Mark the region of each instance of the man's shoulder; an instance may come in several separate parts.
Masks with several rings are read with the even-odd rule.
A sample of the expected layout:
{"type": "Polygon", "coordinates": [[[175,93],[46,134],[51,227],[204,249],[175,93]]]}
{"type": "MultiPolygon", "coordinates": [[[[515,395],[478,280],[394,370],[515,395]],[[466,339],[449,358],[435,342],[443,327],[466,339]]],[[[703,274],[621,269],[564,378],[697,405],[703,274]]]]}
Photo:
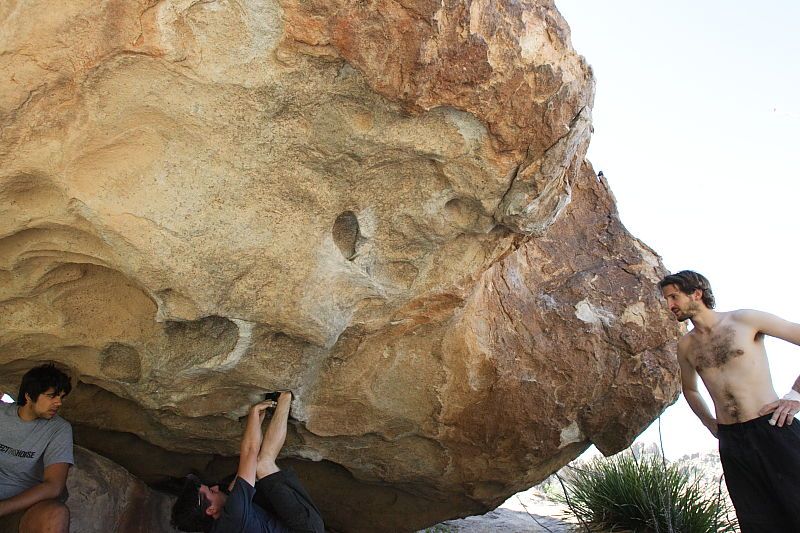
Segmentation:
{"type": "Polygon", "coordinates": [[[53,424],[54,428],[57,430],[67,430],[72,431],[72,427],[70,422],[58,415],[55,415],[49,422],[53,424]]]}
{"type": "Polygon", "coordinates": [[[729,311],[724,313],[719,313],[726,316],[731,319],[740,320],[744,320],[765,314],[763,311],[759,311],[754,309],[744,308],[729,311]]]}
{"type": "Polygon", "coordinates": [[[17,403],[10,403],[0,402],[0,419],[4,419],[8,423],[12,422],[15,416],[17,417],[17,403]]]}
{"type": "Polygon", "coordinates": [[[255,492],[255,487],[242,478],[237,476],[234,483],[233,487],[229,496],[235,494],[240,497],[247,500],[251,500],[255,492]]]}
{"type": "Polygon", "coordinates": [[[690,331],[678,339],[678,349],[679,353],[688,351],[691,345],[694,341],[695,333],[694,331],[690,331]]]}
{"type": "Polygon", "coordinates": [[[230,506],[237,506],[241,504],[241,502],[251,501],[256,489],[243,479],[237,476],[226,502],[226,510],[230,506]]]}
{"type": "Polygon", "coordinates": [[[220,517],[215,520],[212,532],[220,531],[242,531],[249,519],[251,504],[254,488],[241,478],[237,477],[230,493],[227,498],[220,517]]]}
{"type": "Polygon", "coordinates": [[[49,438],[67,438],[72,439],[72,426],[68,421],[57,415],[48,420],[43,419],[39,419],[37,431],[41,431],[52,437],[49,438]]]}
{"type": "Polygon", "coordinates": [[[736,328],[757,327],[765,318],[771,316],[767,313],[752,309],[738,309],[722,313],[725,325],[736,328]]]}

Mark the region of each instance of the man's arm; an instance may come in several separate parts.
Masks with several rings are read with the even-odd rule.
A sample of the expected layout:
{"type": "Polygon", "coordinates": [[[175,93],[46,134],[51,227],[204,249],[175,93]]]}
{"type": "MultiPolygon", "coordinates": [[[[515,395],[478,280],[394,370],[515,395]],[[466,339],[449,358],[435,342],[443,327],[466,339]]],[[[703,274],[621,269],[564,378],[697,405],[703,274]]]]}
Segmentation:
{"type": "Polygon", "coordinates": [[[736,318],[752,326],[758,331],[767,335],[781,339],[794,344],[800,346],[800,324],[791,322],[769,313],[752,310],[741,310],[736,313],[736,318]]]}
{"type": "Polygon", "coordinates": [[[262,438],[260,428],[265,416],[265,410],[275,403],[269,400],[258,403],[252,406],[248,413],[248,417],[240,448],[240,458],[237,472],[237,476],[248,482],[251,486],[255,486],[256,474],[257,459],[261,444],[262,438]]]}
{"type": "Polygon", "coordinates": [[[684,396],[691,409],[709,431],[717,438],[717,422],[700,393],[698,387],[698,376],[693,366],[686,356],[686,348],[684,343],[679,342],[678,347],[678,361],[680,366],[682,387],[684,396]]]}
{"type": "MultiPolygon", "coordinates": [[[[737,318],[754,327],[758,332],[787,341],[800,346],[800,324],[791,322],[766,312],[751,310],[742,310],[737,313],[737,318]]],[[[770,424],[781,427],[785,424],[791,424],[795,416],[800,410],[800,375],[794,383],[790,392],[783,398],[764,406],[759,412],[761,416],[772,413],[770,424]]]]}
{"type": "Polygon", "coordinates": [[[11,498],[0,501],[0,516],[8,515],[21,510],[26,509],[43,500],[57,498],[63,493],[65,486],[70,464],[66,463],[55,463],[44,468],[44,473],[43,482],[24,491],[11,498]]]}

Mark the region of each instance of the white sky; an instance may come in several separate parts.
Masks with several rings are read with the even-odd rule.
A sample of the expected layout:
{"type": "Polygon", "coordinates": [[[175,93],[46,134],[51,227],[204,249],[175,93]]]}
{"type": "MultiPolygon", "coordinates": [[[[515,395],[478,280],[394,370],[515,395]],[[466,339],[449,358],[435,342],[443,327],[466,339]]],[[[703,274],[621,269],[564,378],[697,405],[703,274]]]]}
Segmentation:
{"type": "MultiPolygon", "coordinates": [[[[800,2],[791,1],[697,0],[643,1],[625,0],[555,0],[572,30],[572,46],[591,63],[598,83],[593,113],[595,130],[588,156],[597,171],[603,170],[616,197],[622,221],[630,231],[657,251],[670,271],[693,269],[709,277],[720,310],[754,307],[800,323],[796,275],[800,273],[798,247],[800,175],[794,154],[800,138],[800,31],[800,2]]],[[[681,399],[661,417],[665,450],[669,458],[716,447],[716,443],[681,399]]],[[[783,396],[800,372],[800,348],[772,338],[767,343],[777,393],[783,396]]],[[[655,423],[639,438],[649,443],[658,439],[655,423]]]]}

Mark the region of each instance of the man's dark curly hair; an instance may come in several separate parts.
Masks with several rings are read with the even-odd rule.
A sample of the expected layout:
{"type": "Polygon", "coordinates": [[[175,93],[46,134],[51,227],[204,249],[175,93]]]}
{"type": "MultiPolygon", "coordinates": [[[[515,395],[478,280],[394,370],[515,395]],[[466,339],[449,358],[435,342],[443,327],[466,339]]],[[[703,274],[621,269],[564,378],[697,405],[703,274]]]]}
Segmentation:
{"type": "Polygon", "coordinates": [[[201,481],[197,476],[190,474],[186,478],[183,488],[172,508],[171,519],[172,525],[181,531],[188,532],[207,532],[211,530],[214,520],[211,516],[207,515],[206,511],[210,505],[210,501],[200,492],[201,481]]]}
{"type": "Polygon", "coordinates": [[[674,274],[668,275],[661,280],[658,286],[662,289],[669,285],[674,285],[682,292],[688,295],[692,294],[697,288],[703,291],[702,301],[708,309],[714,309],[715,305],[715,299],[708,279],[702,275],[693,271],[685,270],[674,274]]]}
{"type": "Polygon", "coordinates": [[[57,368],[53,363],[49,363],[34,367],[24,374],[21,383],[16,403],[20,406],[27,404],[26,394],[30,397],[31,401],[35,403],[40,395],[52,387],[57,395],[63,393],[66,395],[70,393],[72,387],[69,376],[65,373],[57,368]]]}

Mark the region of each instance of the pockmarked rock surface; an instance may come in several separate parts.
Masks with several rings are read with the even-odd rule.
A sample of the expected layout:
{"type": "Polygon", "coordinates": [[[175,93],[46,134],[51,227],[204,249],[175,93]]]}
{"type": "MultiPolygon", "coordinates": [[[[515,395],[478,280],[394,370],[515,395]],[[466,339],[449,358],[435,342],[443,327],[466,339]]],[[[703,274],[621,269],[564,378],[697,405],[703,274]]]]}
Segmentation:
{"type": "Polygon", "coordinates": [[[70,509],[70,531],[78,533],[172,533],[177,531],[169,526],[170,509],[173,499],[151,489],[115,463],[84,448],[75,446],[75,466],[71,468],[67,484],[69,495],[67,503],[70,509]]]}
{"type": "Polygon", "coordinates": [[[549,0],[360,1],[348,0],[79,0],[63,3],[9,0],[0,6],[0,387],[12,389],[25,369],[49,359],[69,368],[77,384],[64,409],[81,444],[116,461],[150,485],[160,486],[193,470],[212,477],[233,469],[246,409],[267,391],[289,388],[297,393],[284,456],[299,471],[332,528],[343,531],[413,530],[445,519],[480,513],[539,481],[594,443],[607,454],[623,449],[678,393],[678,370],[671,350],[678,330],[660,303],[654,285],[665,271],[655,253],[625,230],[618,218],[611,192],[584,159],[589,140],[594,82],[589,66],[571,47],[568,26],[549,0]]]}

